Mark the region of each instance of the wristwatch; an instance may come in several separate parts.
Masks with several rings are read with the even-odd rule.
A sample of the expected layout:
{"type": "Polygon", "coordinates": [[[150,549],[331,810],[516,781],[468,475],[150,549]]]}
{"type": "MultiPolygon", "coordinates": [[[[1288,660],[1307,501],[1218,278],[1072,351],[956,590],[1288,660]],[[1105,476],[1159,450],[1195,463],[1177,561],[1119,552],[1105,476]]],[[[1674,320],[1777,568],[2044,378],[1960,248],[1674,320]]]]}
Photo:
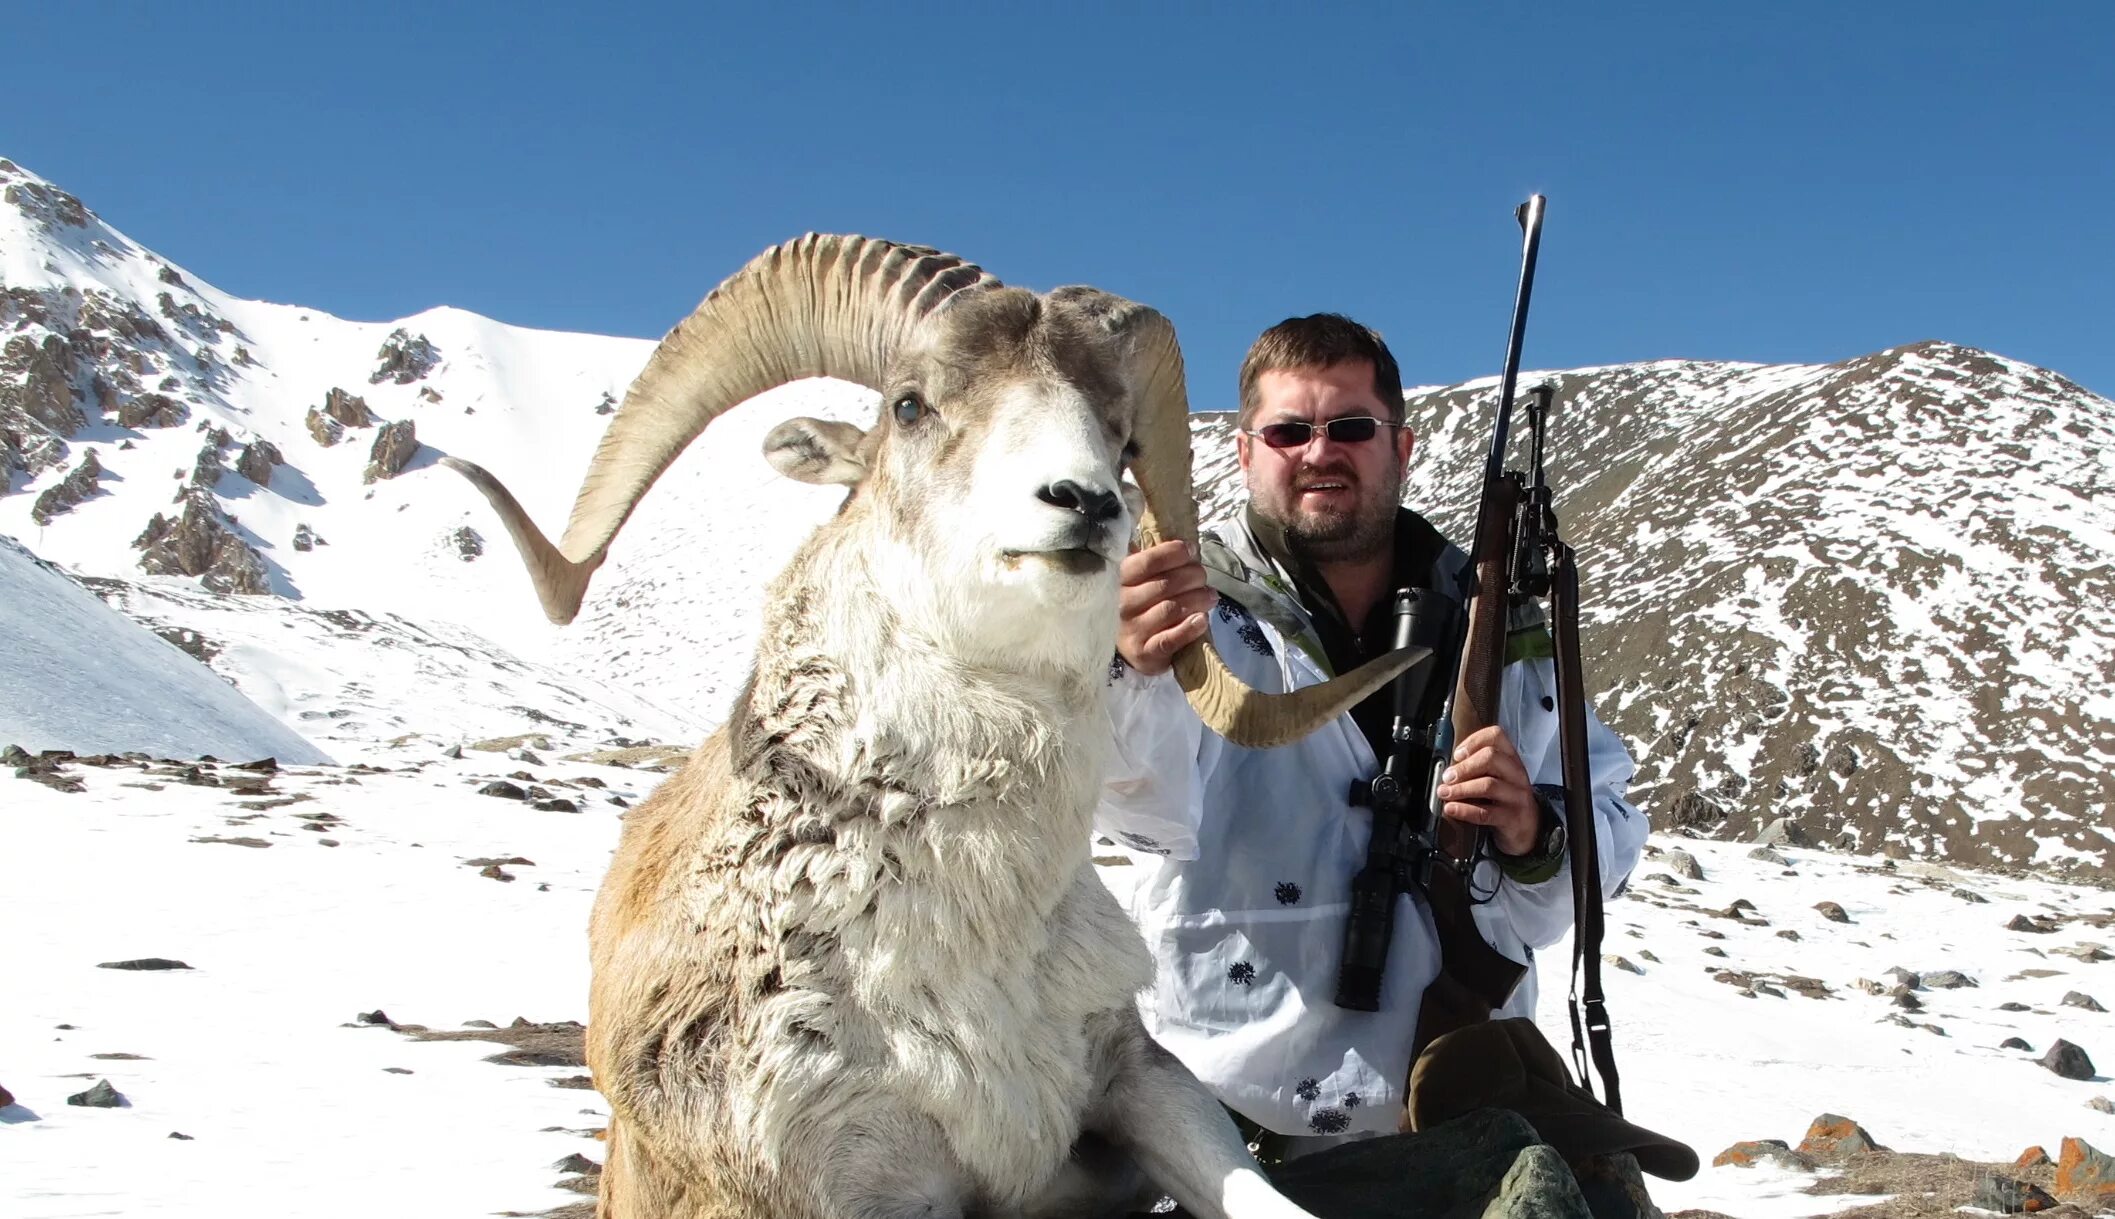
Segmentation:
{"type": "Polygon", "coordinates": [[[1537,789],[1534,796],[1540,816],[1535,842],[1528,853],[1515,856],[1493,847],[1493,857],[1507,875],[1522,883],[1537,883],[1554,877],[1561,868],[1565,855],[1567,840],[1564,824],[1553,803],[1545,793],[1537,789]]]}

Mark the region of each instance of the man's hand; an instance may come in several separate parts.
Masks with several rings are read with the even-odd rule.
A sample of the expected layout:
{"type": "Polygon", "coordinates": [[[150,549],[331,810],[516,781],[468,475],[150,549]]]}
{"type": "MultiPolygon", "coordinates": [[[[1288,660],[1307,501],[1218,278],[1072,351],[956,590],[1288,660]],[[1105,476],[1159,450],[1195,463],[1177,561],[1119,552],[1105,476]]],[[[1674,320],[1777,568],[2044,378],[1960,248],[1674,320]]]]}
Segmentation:
{"type": "Polygon", "coordinates": [[[1457,745],[1436,793],[1443,802],[1443,815],[1458,821],[1490,827],[1497,850],[1511,856],[1524,856],[1536,849],[1540,815],[1524,765],[1512,743],[1501,726],[1493,725],[1472,734],[1457,745]]]}
{"type": "Polygon", "coordinates": [[[1177,651],[1206,634],[1208,612],[1217,601],[1217,594],[1207,586],[1205,569],[1180,540],[1171,540],[1126,556],[1120,567],[1118,650],[1127,663],[1144,675],[1156,675],[1168,670],[1177,651]]]}

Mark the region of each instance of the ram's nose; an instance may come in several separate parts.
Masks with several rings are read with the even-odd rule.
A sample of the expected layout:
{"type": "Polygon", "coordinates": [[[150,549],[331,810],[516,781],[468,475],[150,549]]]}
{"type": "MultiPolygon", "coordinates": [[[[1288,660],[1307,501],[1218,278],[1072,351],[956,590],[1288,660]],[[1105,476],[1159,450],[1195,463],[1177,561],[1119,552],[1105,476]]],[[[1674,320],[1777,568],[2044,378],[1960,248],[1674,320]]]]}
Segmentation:
{"type": "Polygon", "coordinates": [[[1052,506],[1078,513],[1092,524],[1104,524],[1114,520],[1122,514],[1123,502],[1115,491],[1089,487],[1070,479],[1050,483],[1037,491],[1038,498],[1052,506]]]}

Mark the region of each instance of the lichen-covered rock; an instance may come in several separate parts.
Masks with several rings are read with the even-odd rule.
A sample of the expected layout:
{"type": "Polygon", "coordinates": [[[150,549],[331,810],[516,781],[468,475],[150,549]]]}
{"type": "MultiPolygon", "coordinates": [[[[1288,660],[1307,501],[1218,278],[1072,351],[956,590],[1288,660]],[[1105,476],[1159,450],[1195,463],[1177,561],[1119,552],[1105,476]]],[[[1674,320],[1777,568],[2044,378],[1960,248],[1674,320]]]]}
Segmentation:
{"type": "Polygon", "coordinates": [[[188,421],[188,410],[183,404],[161,393],[149,392],[132,395],[118,406],[118,422],[120,426],[137,429],[178,427],[188,421]]]}
{"type": "Polygon", "coordinates": [[[94,494],[103,471],[94,450],[90,448],[80,464],[59,483],[41,493],[30,509],[32,518],[38,525],[48,525],[53,518],[71,510],[94,494]]]}
{"type": "Polygon", "coordinates": [[[376,437],[370,452],[370,461],[363,475],[363,482],[371,484],[381,479],[393,478],[402,471],[419,448],[413,420],[405,419],[390,422],[382,426],[376,437]]]}
{"type": "Polygon", "coordinates": [[[1833,1159],[1848,1155],[1882,1149],[1860,1125],[1848,1118],[1839,1115],[1825,1113],[1815,1118],[1797,1151],[1819,1159],[1833,1159]]]}
{"type": "Polygon", "coordinates": [[[426,376],[439,361],[439,349],[424,334],[414,335],[399,327],[388,336],[378,353],[379,366],[370,377],[370,384],[379,384],[388,381],[405,386],[426,376]]]}
{"type": "Polygon", "coordinates": [[[143,552],[139,565],[148,573],[200,577],[202,585],[211,591],[261,596],[270,592],[267,571],[261,556],[229,528],[224,518],[205,491],[190,488],[182,497],[183,511],[172,519],[156,513],[133,546],[143,552]]]}
{"type": "Polygon", "coordinates": [[[2115,1159],[2077,1138],[2067,1137],[2061,1143],[2055,1179],[2055,1192],[2062,1200],[2081,1203],[2097,1209],[2115,1204],[2115,1159]]]}
{"type": "Polygon", "coordinates": [[[253,440],[243,447],[237,458],[236,470],[252,482],[261,486],[269,486],[273,468],[284,463],[284,459],[278,448],[262,438],[253,440]]]}

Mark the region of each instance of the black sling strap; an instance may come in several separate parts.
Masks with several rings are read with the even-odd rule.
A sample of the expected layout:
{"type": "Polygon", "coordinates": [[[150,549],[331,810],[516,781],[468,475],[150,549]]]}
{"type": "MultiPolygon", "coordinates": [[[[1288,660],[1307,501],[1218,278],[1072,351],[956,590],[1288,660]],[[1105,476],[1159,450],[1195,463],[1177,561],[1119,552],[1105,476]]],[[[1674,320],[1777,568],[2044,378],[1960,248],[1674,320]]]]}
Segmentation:
{"type": "Polygon", "coordinates": [[[1557,541],[1551,592],[1562,775],[1568,813],[1567,832],[1575,918],[1569,1013],[1573,1036],[1573,1059],[1581,1084],[1592,1090],[1587,1068],[1588,1053],[1603,1082],[1607,1107],[1621,1114],[1621,1101],[1601,974],[1604,919],[1596,820],[1593,807],[1584,715],[1586,702],[1578,634],[1579,584],[1575,553],[1569,545],[1557,541]]]}

